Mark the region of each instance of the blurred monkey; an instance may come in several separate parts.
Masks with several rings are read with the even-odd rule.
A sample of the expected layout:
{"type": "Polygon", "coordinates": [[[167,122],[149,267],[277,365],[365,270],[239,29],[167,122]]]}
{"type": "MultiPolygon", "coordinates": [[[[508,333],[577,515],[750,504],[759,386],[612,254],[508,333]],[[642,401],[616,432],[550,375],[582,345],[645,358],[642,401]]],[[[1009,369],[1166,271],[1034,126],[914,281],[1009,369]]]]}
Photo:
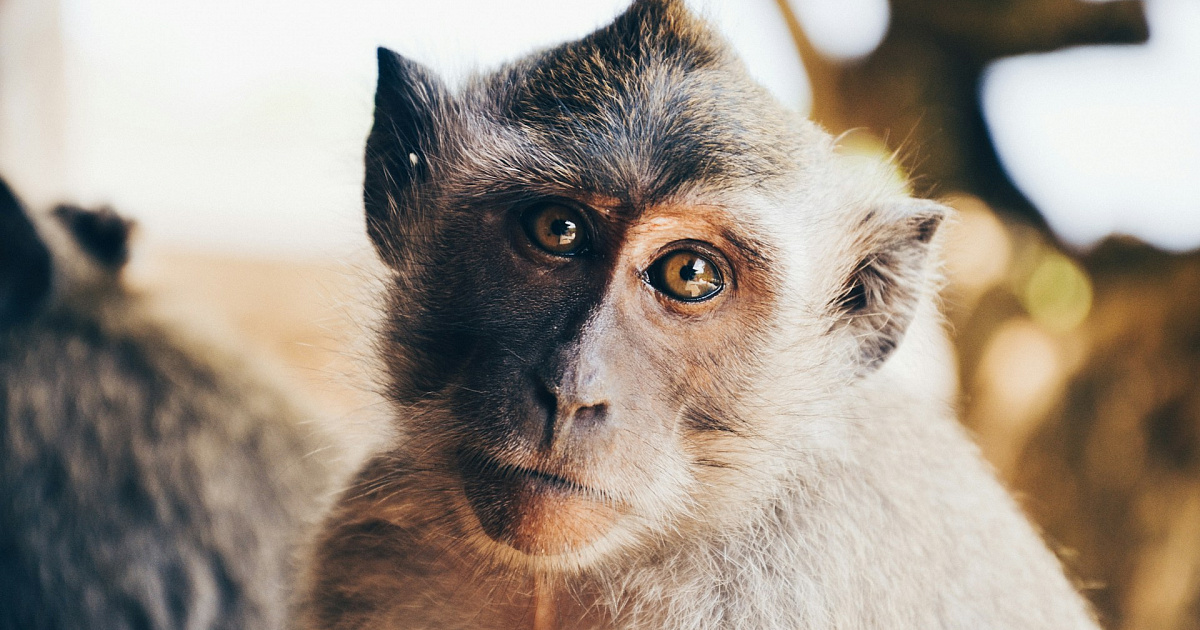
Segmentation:
{"type": "Polygon", "coordinates": [[[27,214],[6,185],[0,185],[0,630],[278,628],[285,622],[298,542],[324,505],[332,476],[307,415],[283,390],[237,355],[194,341],[150,315],[142,297],[125,289],[119,274],[127,259],[130,224],[110,210],[91,211],[63,205],[43,220],[27,214]]]}

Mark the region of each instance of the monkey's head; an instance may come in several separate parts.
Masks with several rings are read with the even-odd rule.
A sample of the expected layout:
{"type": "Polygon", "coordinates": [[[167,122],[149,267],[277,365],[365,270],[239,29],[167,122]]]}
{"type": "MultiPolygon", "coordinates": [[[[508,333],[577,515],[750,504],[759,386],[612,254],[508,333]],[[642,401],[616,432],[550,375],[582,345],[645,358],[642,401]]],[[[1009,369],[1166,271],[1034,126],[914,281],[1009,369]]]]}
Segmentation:
{"type": "Polygon", "coordinates": [[[128,240],[134,224],[107,208],[89,210],[70,205],[61,205],[53,209],[48,221],[39,221],[29,214],[5,182],[0,179],[0,333],[27,334],[21,327],[37,324],[38,319],[47,314],[72,312],[91,313],[101,311],[111,298],[121,295],[118,276],[128,259],[128,240]]]}
{"type": "Polygon", "coordinates": [[[524,58],[451,93],[428,69],[381,48],[374,124],[366,148],[365,202],[369,235],[390,271],[388,321],[380,343],[402,435],[400,450],[416,463],[423,482],[411,490],[444,507],[446,534],[472,541],[504,561],[577,568],[702,527],[713,510],[754,510],[804,467],[837,450],[840,430],[854,422],[848,401],[879,381],[915,316],[930,302],[929,250],[944,210],[931,202],[910,199],[889,167],[837,156],[829,136],[781,106],[753,82],[720,38],[675,0],[639,0],[614,22],[583,39],[524,58]]]}

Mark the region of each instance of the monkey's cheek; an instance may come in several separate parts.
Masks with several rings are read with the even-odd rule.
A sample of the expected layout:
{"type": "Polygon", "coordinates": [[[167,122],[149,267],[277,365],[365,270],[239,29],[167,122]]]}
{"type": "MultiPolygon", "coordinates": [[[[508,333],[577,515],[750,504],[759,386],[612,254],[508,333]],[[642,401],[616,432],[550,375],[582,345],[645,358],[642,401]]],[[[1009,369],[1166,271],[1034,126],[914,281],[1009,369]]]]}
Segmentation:
{"type": "Polygon", "coordinates": [[[523,475],[516,475],[509,478],[468,477],[464,481],[465,495],[484,532],[492,539],[529,555],[555,555],[580,550],[594,543],[607,534],[621,515],[616,509],[579,491],[560,488],[541,480],[523,475]]]}

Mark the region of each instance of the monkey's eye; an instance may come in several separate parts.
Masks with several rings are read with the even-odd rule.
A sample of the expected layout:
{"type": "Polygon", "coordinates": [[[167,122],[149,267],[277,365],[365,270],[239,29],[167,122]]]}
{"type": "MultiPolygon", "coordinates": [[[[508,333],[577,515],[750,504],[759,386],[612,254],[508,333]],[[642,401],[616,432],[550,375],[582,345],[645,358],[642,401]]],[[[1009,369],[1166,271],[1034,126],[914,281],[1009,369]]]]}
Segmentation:
{"type": "Polygon", "coordinates": [[[560,256],[571,256],[581,253],[587,245],[587,236],[584,222],[579,212],[567,206],[555,203],[546,203],[534,207],[525,212],[521,219],[526,233],[532,242],[549,253],[560,256]]]}
{"type": "Polygon", "coordinates": [[[689,302],[702,301],[710,298],[717,294],[724,286],[724,281],[718,267],[713,261],[698,253],[688,250],[679,250],[670,253],[655,261],[648,271],[648,280],[653,287],[668,296],[677,300],[689,302]]]}

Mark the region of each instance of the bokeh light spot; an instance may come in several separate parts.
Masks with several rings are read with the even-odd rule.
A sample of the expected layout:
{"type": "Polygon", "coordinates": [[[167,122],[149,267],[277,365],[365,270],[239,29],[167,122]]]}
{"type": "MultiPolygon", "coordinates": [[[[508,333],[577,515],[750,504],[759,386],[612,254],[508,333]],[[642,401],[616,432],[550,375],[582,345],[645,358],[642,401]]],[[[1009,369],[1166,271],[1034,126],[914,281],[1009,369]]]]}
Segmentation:
{"type": "Polygon", "coordinates": [[[1084,270],[1075,262],[1059,252],[1049,251],[1041,259],[1026,282],[1022,296],[1023,305],[1035,321],[1053,332],[1064,333],[1074,329],[1085,320],[1091,309],[1093,293],[1090,279],[1084,270]]]}

